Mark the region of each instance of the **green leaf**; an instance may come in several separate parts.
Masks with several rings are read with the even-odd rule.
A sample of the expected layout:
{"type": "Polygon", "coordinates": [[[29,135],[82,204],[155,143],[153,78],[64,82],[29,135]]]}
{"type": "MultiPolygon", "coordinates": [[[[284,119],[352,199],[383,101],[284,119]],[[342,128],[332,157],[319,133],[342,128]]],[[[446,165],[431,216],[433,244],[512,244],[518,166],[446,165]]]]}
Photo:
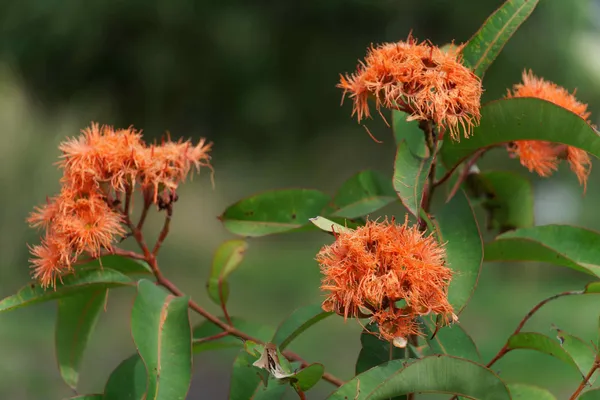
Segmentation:
{"type": "MultiPolygon", "coordinates": [[[[259,355],[250,355],[245,349],[241,349],[234,361],[232,373],[230,381],[229,400],[245,400],[251,398],[261,383],[261,376],[268,377],[268,372],[251,365],[258,359],[259,355]]],[[[274,334],[273,328],[265,327],[261,327],[260,332],[244,331],[265,342],[274,334]]],[[[262,345],[254,346],[257,350],[262,351],[262,345]]],[[[242,326],[234,325],[242,330],[242,326]]]]}
{"type": "Polygon", "coordinates": [[[101,400],[103,399],[103,395],[101,394],[90,394],[86,395],[82,395],[69,398],[69,400],[101,400]]]}
{"type": "Polygon", "coordinates": [[[270,378],[266,388],[263,384],[259,385],[255,393],[251,399],[254,400],[277,400],[282,399],[288,386],[282,382],[278,382],[275,378],[270,378]]]}
{"type": "Polygon", "coordinates": [[[297,309],[279,325],[271,342],[273,343],[282,351],[300,334],[310,327],[332,314],[331,312],[324,312],[322,309],[320,304],[316,305],[311,305],[303,307],[297,309]]]}
{"type": "Polygon", "coordinates": [[[428,151],[423,130],[419,126],[419,121],[406,121],[408,115],[401,111],[393,110],[392,112],[394,137],[395,137],[397,147],[404,139],[408,147],[413,154],[424,159],[427,155],[428,151]]]}
{"type": "Polygon", "coordinates": [[[387,205],[397,200],[396,193],[389,177],[387,177],[376,171],[370,170],[365,170],[353,176],[342,185],[332,200],[336,208],[330,215],[335,217],[354,218],[366,215],[378,210],[387,205]]]}
{"type": "Polygon", "coordinates": [[[545,225],[511,231],[497,236],[495,240],[485,245],[485,261],[537,261],[566,267],[595,276],[600,278],[600,254],[597,250],[600,245],[600,233],[577,227],[564,225],[545,225]]]}
{"type": "Polygon", "coordinates": [[[513,400],[556,400],[555,396],[547,390],[542,388],[526,384],[512,383],[507,385],[511,394],[513,400]]]}
{"type": "Polygon", "coordinates": [[[424,319],[423,324],[427,342],[429,346],[430,352],[426,354],[445,354],[467,359],[477,362],[481,362],[481,357],[477,348],[473,340],[459,324],[455,324],[443,327],[438,330],[433,339],[430,338],[435,331],[435,326],[432,321],[424,319]]]}
{"type": "Polygon", "coordinates": [[[474,399],[491,400],[511,400],[510,395],[506,386],[494,372],[482,366],[471,361],[444,355],[435,355],[411,362],[395,360],[370,369],[356,376],[333,393],[328,399],[333,400],[348,400],[385,399],[403,394],[420,392],[456,394],[474,399]]]}
{"type": "Polygon", "coordinates": [[[487,69],[493,62],[501,51],[504,46],[519,27],[529,16],[537,5],[538,0],[508,0],[487,19],[483,25],[467,43],[462,51],[464,64],[472,69],[477,76],[482,77],[487,69]]]}
{"type": "MultiPolygon", "coordinates": [[[[407,359],[406,348],[400,348],[393,346],[390,342],[379,339],[374,333],[378,333],[378,328],[376,324],[372,323],[365,327],[360,337],[361,345],[361,349],[356,364],[355,373],[359,374],[371,368],[391,360],[398,359],[407,359]]],[[[412,352],[411,356],[415,356],[412,352]]]]}
{"type": "Polygon", "coordinates": [[[455,272],[449,287],[448,298],[454,308],[454,312],[458,315],[466,305],[471,297],[476,287],[483,260],[483,254],[482,241],[476,219],[471,206],[463,190],[459,189],[455,196],[439,210],[435,223],[438,227],[437,232],[441,243],[445,243],[447,265],[455,272]]]}
{"type": "Polygon", "coordinates": [[[418,215],[423,198],[423,191],[431,168],[433,157],[419,157],[412,153],[406,141],[403,141],[398,144],[394,167],[393,185],[403,205],[414,215],[418,215]]]}
{"type": "Polygon", "coordinates": [[[318,217],[310,218],[310,222],[320,229],[327,232],[333,233],[334,231],[337,233],[345,231],[351,231],[352,229],[320,216],[316,216],[318,217]]]}
{"type": "Polygon", "coordinates": [[[459,141],[446,141],[441,150],[441,156],[445,166],[452,170],[460,163],[480,149],[502,144],[517,140],[542,140],[565,144],[580,148],[595,156],[600,158],[600,138],[597,132],[584,120],[576,114],[550,102],[535,98],[513,98],[493,101],[481,107],[481,120],[479,125],[473,129],[473,134],[470,138],[459,141]]]}
{"type": "Polygon", "coordinates": [[[508,341],[508,350],[521,349],[526,349],[533,350],[550,355],[557,359],[562,361],[567,364],[572,366],[579,371],[577,365],[571,356],[563,349],[559,343],[544,335],[539,333],[529,332],[521,332],[510,337],[508,341]]]}
{"type": "Polygon", "coordinates": [[[248,246],[247,242],[243,240],[232,240],[222,243],[217,249],[213,259],[210,276],[207,285],[207,290],[210,298],[217,304],[226,304],[229,293],[229,285],[227,281],[228,276],[235,270],[242,261],[248,246]]]}
{"type": "Polygon", "coordinates": [[[252,365],[256,358],[247,353],[245,350],[241,350],[234,361],[232,374],[230,379],[229,400],[245,400],[250,399],[257,390],[261,381],[261,375],[259,375],[258,369],[252,365]]]}
{"type": "Polygon", "coordinates": [[[134,354],[120,363],[117,367],[111,374],[106,384],[104,391],[104,400],[146,400],[147,377],[146,368],[143,361],[138,354],[134,354]]]}
{"type": "MultiPolygon", "coordinates": [[[[238,338],[230,335],[214,340],[202,343],[201,339],[215,335],[224,331],[212,322],[207,320],[193,328],[193,353],[195,354],[204,351],[215,350],[229,348],[243,348],[244,342],[238,338]]],[[[260,324],[234,317],[231,318],[234,327],[252,336],[265,341],[271,337],[273,332],[272,328],[260,324]]],[[[220,319],[225,322],[224,318],[220,319]]]]}
{"type": "Polygon", "coordinates": [[[98,289],[84,292],[58,300],[58,307],[55,336],[56,355],[61,375],[66,383],[72,388],[76,389],[79,377],[79,371],[84,352],[107,298],[108,289],[98,289]]]}
{"type": "Polygon", "coordinates": [[[84,265],[83,267],[91,267],[93,266],[103,268],[108,268],[122,273],[126,275],[145,274],[152,274],[152,270],[145,261],[133,259],[127,257],[116,255],[106,255],[90,262],[84,265]]]}
{"type": "Polygon", "coordinates": [[[190,385],[192,364],[191,331],[188,310],[189,297],[178,297],[168,293],[162,288],[145,279],[138,281],[138,293],[133,306],[131,321],[131,330],[134,341],[148,372],[147,399],[184,400],[190,385]]]}
{"type": "Polygon", "coordinates": [[[478,197],[486,197],[481,206],[488,212],[488,229],[498,229],[502,232],[519,228],[533,227],[534,221],[533,198],[533,189],[529,180],[521,175],[512,172],[504,171],[493,171],[476,174],[470,174],[467,179],[470,188],[474,189],[475,193],[478,197]]]}
{"type": "MultiPolygon", "coordinates": [[[[596,294],[600,293],[600,282],[593,282],[586,285],[586,286],[584,290],[584,294],[596,294]]],[[[599,343],[600,341],[600,336],[599,338],[599,343]]]]}
{"type": "Polygon", "coordinates": [[[318,363],[313,363],[304,368],[290,378],[294,381],[297,386],[303,391],[307,391],[319,382],[323,375],[325,370],[323,365],[318,363]]]}
{"type": "Polygon", "coordinates": [[[305,189],[286,189],[269,191],[241,200],[227,208],[219,218],[230,232],[240,235],[254,237],[284,232],[300,228],[309,223],[309,218],[319,215],[331,200],[329,196],[317,190],[305,189]]]}
{"type": "Polygon", "coordinates": [[[42,288],[39,284],[32,283],[22,288],[14,295],[7,297],[0,301],[0,312],[12,310],[73,295],[84,291],[117,287],[129,286],[133,286],[133,281],[128,277],[117,271],[106,268],[100,270],[95,267],[91,268],[76,268],[76,273],[63,277],[63,283],[58,282],[55,289],[50,288],[46,289],[42,288]]]}
{"type": "Polygon", "coordinates": [[[581,395],[578,400],[600,400],[600,388],[595,389],[589,390],[581,394],[581,395]]]}
{"type": "MultiPolygon", "coordinates": [[[[583,376],[585,376],[594,364],[596,355],[594,349],[587,343],[581,339],[566,332],[560,329],[557,329],[557,337],[562,347],[573,359],[583,376]]],[[[595,381],[597,373],[595,374],[588,381],[591,385],[595,381]]]]}

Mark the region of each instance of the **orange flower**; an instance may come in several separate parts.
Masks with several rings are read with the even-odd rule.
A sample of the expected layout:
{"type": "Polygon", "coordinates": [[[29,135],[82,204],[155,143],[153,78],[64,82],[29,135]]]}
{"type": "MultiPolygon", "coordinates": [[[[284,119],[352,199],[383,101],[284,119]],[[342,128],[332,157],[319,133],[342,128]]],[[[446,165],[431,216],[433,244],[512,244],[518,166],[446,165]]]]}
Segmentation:
{"type": "Polygon", "coordinates": [[[119,237],[123,236],[125,232],[122,226],[122,216],[113,210],[99,194],[93,192],[84,197],[74,198],[69,196],[61,199],[60,208],[60,216],[52,227],[55,233],[60,235],[66,239],[73,253],[77,256],[84,252],[96,257],[100,256],[100,251],[104,249],[110,249],[112,243],[119,237]]]}
{"type": "Polygon", "coordinates": [[[156,202],[159,190],[163,189],[171,192],[175,191],[180,183],[184,181],[186,177],[194,166],[198,172],[201,166],[211,168],[209,163],[210,157],[208,154],[212,146],[211,142],[207,144],[203,138],[196,146],[193,146],[189,140],[176,142],[169,140],[159,146],[152,146],[146,150],[145,164],[141,172],[142,176],[142,186],[146,188],[153,188],[153,201],[156,202]]]}
{"type": "Polygon", "coordinates": [[[415,317],[432,313],[443,315],[446,322],[455,318],[452,306],[448,303],[447,292],[452,276],[452,271],[445,264],[445,250],[432,235],[426,236],[415,226],[408,226],[408,218],[401,226],[387,220],[380,222],[368,221],[364,227],[337,233],[335,242],[331,245],[323,247],[317,255],[317,260],[320,264],[323,277],[321,289],[329,293],[323,304],[324,311],[333,311],[345,317],[362,315],[366,309],[373,314],[372,319],[379,323],[381,336],[388,339],[395,337],[413,333],[416,328],[415,317]],[[396,303],[403,299],[406,305],[400,309],[396,308],[396,303]]]}
{"type": "Polygon", "coordinates": [[[61,276],[64,272],[70,270],[72,262],[74,262],[70,249],[64,238],[54,235],[48,235],[42,241],[41,245],[30,246],[30,252],[34,258],[30,259],[31,266],[33,270],[33,278],[38,280],[43,287],[56,286],[56,278],[61,276]]]}
{"type": "Polygon", "coordinates": [[[33,275],[43,287],[55,286],[56,278],[71,271],[74,263],[84,253],[94,258],[101,256],[103,250],[111,251],[114,242],[126,233],[123,224],[129,207],[122,207],[121,201],[130,202],[137,182],[145,195],[148,188],[154,189],[153,201],[162,209],[156,195],[159,188],[168,190],[172,199],[176,198],[175,190],[195,166],[198,171],[201,167],[211,168],[208,153],[211,147],[203,138],[196,146],[192,146],[190,141],[167,142],[160,146],[147,147],[142,140],[141,133],[132,128],[115,130],[111,127],[94,124],[82,131],[79,137],[71,138],[60,144],[59,148],[63,153],[59,164],[63,171],[61,181],[62,187],[59,195],[50,199],[42,207],[36,207],[27,220],[31,226],[46,229],[42,244],[31,247],[33,275]]]}
{"type": "Polygon", "coordinates": [[[144,150],[144,146],[141,140],[141,134],[132,128],[115,131],[112,127],[92,124],[90,128],[83,130],[82,135],[62,143],[59,148],[63,153],[62,160],[59,164],[65,170],[63,181],[80,189],[89,189],[91,185],[98,185],[106,182],[116,191],[124,191],[127,186],[133,184],[135,180],[141,155],[144,150]]]}
{"type": "Polygon", "coordinates": [[[407,112],[410,120],[429,120],[448,129],[453,139],[458,140],[461,126],[466,137],[470,135],[472,128],[480,122],[480,99],[482,92],[481,81],[473,72],[460,63],[460,47],[453,46],[446,52],[427,42],[418,44],[410,35],[406,42],[388,43],[370,48],[364,61],[359,64],[355,73],[341,77],[338,85],[354,102],[352,115],[356,114],[359,122],[366,117],[370,117],[368,98],[374,98],[376,110],[380,112],[381,107],[401,110],[407,112]]]}
{"type": "Polygon", "coordinates": [[[34,211],[30,213],[30,215],[27,221],[31,227],[42,228],[47,228],[54,220],[58,212],[58,208],[56,202],[56,198],[48,199],[45,205],[39,206],[34,207],[34,211]]]}
{"type": "MultiPolygon", "coordinates": [[[[544,177],[550,176],[557,168],[560,158],[566,158],[581,185],[586,189],[587,179],[591,171],[591,161],[589,156],[585,151],[571,146],[543,141],[535,141],[528,140],[512,142],[507,149],[519,158],[522,165],[544,177]]],[[[533,97],[549,101],[578,115],[589,124],[590,113],[587,109],[587,105],[578,101],[575,97],[575,92],[571,93],[556,84],[535,76],[531,71],[524,71],[522,77],[523,83],[514,85],[512,91],[508,91],[506,98],[527,97],[533,97]]]]}

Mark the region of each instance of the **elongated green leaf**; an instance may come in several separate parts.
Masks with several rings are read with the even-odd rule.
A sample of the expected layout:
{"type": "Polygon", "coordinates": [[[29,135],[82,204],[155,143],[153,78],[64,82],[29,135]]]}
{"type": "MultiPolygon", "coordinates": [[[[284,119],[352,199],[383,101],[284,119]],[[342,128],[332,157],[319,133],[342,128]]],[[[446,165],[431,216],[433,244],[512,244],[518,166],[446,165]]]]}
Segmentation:
{"type": "Polygon", "coordinates": [[[289,386],[284,383],[280,382],[273,378],[268,380],[268,385],[266,388],[263,384],[259,385],[255,393],[252,397],[252,400],[277,400],[282,399],[286,391],[289,386]]]}
{"type": "Polygon", "coordinates": [[[320,304],[316,305],[311,305],[303,307],[297,309],[279,325],[271,342],[278,346],[279,349],[283,351],[297,336],[310,327],[332,314],[331,312],[324,312],[322,309],[320,304]]]}
{"type": "Polygon", "coordinates": [[[600,400],[600,388],[596,388],[598,389],[592,389],[585,392],[579,397],[579,400],[600,400]]]}
{"type": "Polygon", "coordinates": [[[504,46],[519,27],[529,16],[537,5],[538,0],[508,0],[488,18],[480,29],[468,42],[462,50],[464,64],[472,69],[477,76],[482,77],[487,69],[496,58],[504,46]]]}
{"type": "Polygon", "coordinates": [[[114,371],[110,375],[104,390],[104,400],[146,400],[147,376],[145,364],[138,354],[134,354],[120,363],[114,371]]]}
{"type": "Polygon", "coordinates": [[[317,190],[305,189],[287,189],[264,192],[242,200],[228,207],[219,218],[230,232],[240,235],[253,237],[285,232],[302,227],[309,223],[309,218],[322,214],[321,212],[331,200],[329,196],[317,190]]]}
{"type": "Polygon", "coordinates": [[[432,321],[425,320],[423,325],[430,351],[425,354],[445,354],[467,359],[477,362],[481,362],[481,357],[477,348],[473,340],[459,324],[455,324],[440,328],[431,340],[431,337],[435,331],[435,326],[432,321]]]}
{"type": "MultiPolygon", "coordinates": [[[[267,378],[269,373],[251,365],[258,359],[259,354],[252,355],[245,349],[241,349],[234,361],[232,373],[230,381],[229,396],[229,400],[243,400],[251,398],[254,393],[261,390],[261,376],[267,378]]],[[[254,332],[253,336],[265,342],[274,335],[273,329],[266,327],[262,327],[260,332],[254,332]]],[[[254,346],[257,353],[263,351],[263,345],[254,346]]]]}
{"type": "Polygon", "coordinates": [[[600,137],[596,131],[579,116],[565,109],[550,102],[535,98],[513,98],[499,100],[488,103],[481,108],[481,120],[479,125],[473,129],[473,134],[470,138],[457,141],[446,141],[441,150],[442,160],[447,168],[452,169],[479,149],[502,144],[517,140],[542,140],[566,144],[580,148],[595,156],[600,158],[600,137]]]}
{"type": "Polygon", "coordinates": [[[577,227],[564,225],[547,225],[515,230],[499,235],[496,239],[485,246],[485,261],[537,261],[566,267],[595,276],[600,278],[600,254],[597,250],[600,245],[600,235],[596,232],[577,227]]]}
{"type": "Polygon", "coordinates": [[[7,297],[0,301],[0,312],[7,311],[69,296],[79,293],[83,291],[128,286],[133,286],[133,281],[128,277],[119,272],[106,268],[101,270],[95,267],[89,268],[76,269],[76,273],[63,277],[63,283],[58,283],[54,291],[52,288],[44,289],[38,284],[33,283],[26,286],[21,289],[14,295],[7,297]]]}
{"type": "Polygon", "coordinates": [[[413,154],[405,141],[398,144],[394,168],[394,172],[393,185],[403,205],[414,215],[418,215],[423,198],[423,192],[432,163],[433,157],[420,157],[413,154]]]}
{"type": "Polygon", "coordinates": [[[370,369],[358,375],[342,386],[327,399],[334,400],[346,400],[385,399],[403,394],[419,392],[457,394],[473,399],[492,400],[510,400],[510,395],[506,386],[494,372],[482,366],[471,361],[444,355],[437,355],[410,362],[395,360],[370,369]]]}
{"type": "MultiPolygon", "coordinates": [[[[557,336],[560,343],[563,348],[573,359],[580,371],[584,377],[591,368],[595,360],[595,350],[591,347],[592,346],[581,339],[566,332],[560,329],[557,329],[557,336]]],[[[597,373],[588,380],[591,385],[595,381],[597,373]]]]}
{"type": "Polygon", "coordinates": [[[437,219],[434,223],[438,226],[438,234],[441,242],[445,244],[447,265],[455,272],[450,285],[448,295],[449,301],[453,305],[455,314],[459,314],[469,301],[476,287],[483,259],[483,246],[477,222],[470,204],[463,190],[459,190],[449,203],[445,204],[437,214],[437,219]]]}
{"type": "Polygon", "coordinates": [[[424,159],[426,157],[428,152],[426,144],[424,132],[419,127],[419,121],[408,121],[405,119],[409,116],[403,112],[394,110],[392,113],[394,135],[397,147],[404,139],[408,147],[413,154],[424,159]]]}
{"type": "Polygon", "coordinates": [[[324,373],[324,366],[318,363],[314,363],[307,366],[291,377],[294,381],[297,386],[303,391],[307,391],[319,382],[322,377],[324,373]]]}
{"type": "Polygon", "coordinates": [[[600,293],[600,282],[592,282],[585,286],[584,293],[587,294],[596,294],[600,293]]]}
{"type": "Polygon", "coordinates": [[[508,341],[508,347],[510,350],[519,349],[526,349],[533,350],[550,355],[563,362],[572,366],[579,371],[577,365],[571,356],[562,348],[558,342],[540,333],[528,332],[521,332],[510,337],[508,341]]]}
{"type": "Polygon", "coordinates": [[[140,280],[138,284],[138,294],[134,302],[131,320],[131,330],[134,341],[148,372],[147,399],[163,400],[170,400],[185,399],[190,384],[192,360],[191,337],[191,330],[188,312],[188,297],[177,297],[168,293],[148,280],[140,280]]]}
{"type": "Polygon", "coordinates": [[[542,388],[530,385],[516,383],[512,383],[507,385],[511,394],[513,400],[556,400],[555,396],[547,390],[542,388]]]}
{"type": "Polygon", "coordinates": [[[87,395],[82,395],[74,397],[72,397],[68,400],[101,400],[103,399],[103,395],[101,394],[89,394],[87,395]]]}
{"type": "Polygon", "coordinates": [[[476,195],[480,197],[486,197],[482,204],[488,214],[488,229],[498,229],[502,232],[519,228],[524,228],[533,226],[534,222],[533,199],[533,189],[528,179],[516,173],[505,171],[494,171],[475,174],[470,174],[467,180],[468,186],[474,190],[476,195]]]}
{"type": "Polygon", "coordinates": [[[376,171],[370,170],[365,170],[355,175],[344,183],[333,198],[333,202],[336,208],[330,215],[340,217],[349,218],[353,218],[367,215],[397,200],[397,197],[392,184],[391,179],[376,171]]]}
{"type": "Polygon", "coordinates": [[[108,255],[99,258],[88,263],[81,267],[94,267],[108,268],[122,273],[126,275],[145,274],[153,274],[149,266],[145,261],[133,259],[127,257],[116,255],[108,255]]]}
{"type": "Polygon", "coordinates": [[[327,232],[334,233],[332,232],[338,233],[344,231],[349,231],[352,229],[348,227],[335,222],[320,216],[312,218],[309,221],[320,229],[327,232]]]}
{"type": "Polygon", "coordinates": [[[207,284],[207,288],[209,296],[216,304],[224,304],[227,302],[229,293],[229,285],[227,281],[228,276],[235,270],[242,261],[248,246],[247,242],[243,240],[231,240],[223,243],[217,249],[213,259],[210,276],[207,284]]]}
{"type": "Polygon", "coordinates": [[[106,301],[108,293],[108,289],[99,289],[84,292],[58,300],[58,307],[55,336],[56,355],[62,377],[71,388],[76,389],[79,377],[79,371],[84,352],[102,309],[106,301]]]}
{"type": "MultiPolygon", "coordinates": [[[[207,320],[193,328],[193,353],[195,354],[204,351],[231,348],[243,348],[244,342],[240,339],[230,335],[214,340],[203,342],[202,339],[221,333],[223,330],[211,322],[207,320]]],[[[272,335],[273,329],[270,327],[244,320],[236,317],[231,318],[234,327],[256,338],[263,340],[268,340],[272,335]]],[[[225,322],[224,318],[220,319],[225,322]]]]}

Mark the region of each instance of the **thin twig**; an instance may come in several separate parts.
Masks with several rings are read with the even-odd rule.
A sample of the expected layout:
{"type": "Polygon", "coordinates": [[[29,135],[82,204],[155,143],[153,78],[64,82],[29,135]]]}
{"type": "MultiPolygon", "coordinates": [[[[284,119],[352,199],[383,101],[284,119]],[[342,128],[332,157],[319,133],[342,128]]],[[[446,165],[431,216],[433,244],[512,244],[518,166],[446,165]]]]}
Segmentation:
{"type": "MultiPolygon", "coordinates": [[[[141,230],[136,227],[131,221],[128,215],[124,215],[126,222],[144,255],[145,260],[149,265],[156,279],[157,284],[163,286],[173,294],[180,297],[185,294],[179,288],[163,275],[159,268],[157,260],[154,254],[149,249],[143,237],[141,230]]],[[[188,307],[220,328],[226,333],[239,338],[252,341],[261,344],[265,344],[261,340],[243,332],[231,325],[222,321],[218,318],[190,299],[188,303],[188,307]]],[[[296,354],[286,349],[282,354],[291,361],[299,361],[304,368],[310,364],[296,354]]],[[[324,373],[321,378],[337,386],[342,386],[345,382],[329,373],[324,373]]]]}
{"type": "Polygon", "coordinates": [[[229,332],[224,331],[214,335],[197,339],[192,340],[192,344],[199,344],[217,340],[223,337],[229,336],[229,332]]]}
{"type": "Polygon", "coordinates": [[[144,190],[143,195],[143,200],[144,202],[142,211],[137,226],[137,230],[141,230],[144,224],[150,208],[152,204],[152,200],[147,190],[144,190]]]}
{"type": "Polygon", "coordinates": [[[137,253],[133,251],[126,250],[116,247],[112,247],[109,254],[122,256],[128,258],[139,260],[144,260],[145,262],[146,258],[141,254],[137,253]]]}
{"type": "Polygon", "coordinates": [[[131,186],[127,186],[125,190],[125,195],[124,214],[129,215],[131,207],[132,196],[133,192],[131,186]]]}
{"type": "Polygon", "coordinates": [[[590,370],[586,376],[584,378],[578,387],[568,400],[576,400],[588,384],[589,381],[596,370],[600,369],[600,353],[598,353],[595,358],[594,362],[590,370]]]}
{"type": "MultiPolygon", "coordinates": [[[[515,330],[512,334],[511,337],[519,333],[527,321],[543,306],[547,303],[558,298],[571,295],[578,295],[586,293],[580,290],[581,291],[569,291],[560,293],[552,296],[543,300],[530,310],[527,314],[521,321],[515,330]]],[[[490,367],[507,353],[511,350],[508,346],[510,346],[508,340],[505,344],[486,366],[486,367],[490,367]]]]}
{"type": "Polygon", "coordinates": [[[153,249],[152,254],[156,257],[161,246],[167,236],[169,232],[171,219],[172,219],[173,209],[172,205],[170,204],[166,207],[165,212],[166,212],[163,227],[161,231],[153,249]]]}
{"type": "MultiPolygon", "coordinates": [[[[467,178],[473,166],[485,152],[487,149],[481,149],[474,154],[474,155],[465,166],[465,167],[459,176],[456,182],[452,188],[446,200],[446,204],[451,200],[459,189],[462,184],[467,178]]],[[[445,177],[441,178],[444,179],[445,177]]]]}

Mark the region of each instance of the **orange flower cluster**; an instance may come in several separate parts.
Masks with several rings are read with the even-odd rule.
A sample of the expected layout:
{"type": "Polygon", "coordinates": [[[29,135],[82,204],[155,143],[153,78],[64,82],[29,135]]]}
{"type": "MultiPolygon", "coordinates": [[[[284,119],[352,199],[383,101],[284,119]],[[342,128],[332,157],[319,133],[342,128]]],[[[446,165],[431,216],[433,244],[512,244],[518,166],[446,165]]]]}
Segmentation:
{"type": "Polygon", "coordinates": [[[460,51],[463,47],[451,46],[445,51],[427,42],[418,43],[410,35],[406,42],[388,43],[370,48],[364,62],[360,62],[354,74],[342,76],[338,85],[354,102],[352,115],[356,114],[359,122],[366,117],[370,117],[368,98],[374,98],[376,109],[380,112],[381,107],[402,110],[409,114],[409,120],[429,120],[448,129],[454,140],[460,140],[460,125],[466,137],[470,135],[473,126],[478,125],[480,118],[480,99],[482,92],[481,80],[470,70],[460,63],[460,51]]]}
{"type": "Polygon", "coordinates": [[[379,325],[380,337],[387,340],[403,342],[409,335],[420,334],[416,317],[433,313],[441,315],[446,323],[457,319],[447,298],[448,287],[452,277],[452,270],[445,265],[445,250],[432,235],[426,236],[415,226],[408,226],[408,219],[401,225],[386,220],[382,222],[368,221],[364,227],[337,233],[335,243],[322,248],[316,258],[320,265],[323,276],[321,289],[329,293],[322,306],[325,311],[333,311],[345,317],[351,316],[358,317],[368,315],[379,325]]]}
{"type": "MultiPolygon", "coordinates": [[[[576,175],[580,184],[584,186],[584,192],[591,169],[591,161],[589,155],[583,150],[571,146],[543,141],[524,140],[510,143],[507,150],[514,156],[518,157],[522,165],[543,177],[549,177],[558,167],[560,158],[566,158],[572,170],[576,175]]],[[[508,91],[507,98],[526,97],[533,97],[549,101],[578,115],[589,123],[590,113],[587,109],[587,105],[580,102],[570,93],[565,89],[553,83],[537,77],[530,71],[523,71],[523,83],[514,85],[512,91],[508,91]]]]}
{"type": "Polygon", "coordinates": [[[190,141],[173,142],[169,140],[160,145],[147,146],[142,140],[141,133],[132,128],[116,130],[111,127],[94,124],[82,131],[81,135],[61,143],[59,147],[63,154],[59,164],[63,171],[60,194],[47,200],[45,205],[35,208],[27,220],[31,226],[45,229],[45,235],[42,239],[42,243],[31,247],[33,275],[44,287],[55,286],[57,277],[71,270],[78,257],[85,253],[94,258],[101,256],[101,250],[110,250],[113,243],[126,232],[123,226],[125,214],[120,202],[131,196],[137,184],[147,203],[160,204],[163,196],[159,196],[159,191],[171,196],[193,167],[199,169],[202,165],[210,168],[208,152],[211,146],[202,140],[194,147],[190,141]]]}

